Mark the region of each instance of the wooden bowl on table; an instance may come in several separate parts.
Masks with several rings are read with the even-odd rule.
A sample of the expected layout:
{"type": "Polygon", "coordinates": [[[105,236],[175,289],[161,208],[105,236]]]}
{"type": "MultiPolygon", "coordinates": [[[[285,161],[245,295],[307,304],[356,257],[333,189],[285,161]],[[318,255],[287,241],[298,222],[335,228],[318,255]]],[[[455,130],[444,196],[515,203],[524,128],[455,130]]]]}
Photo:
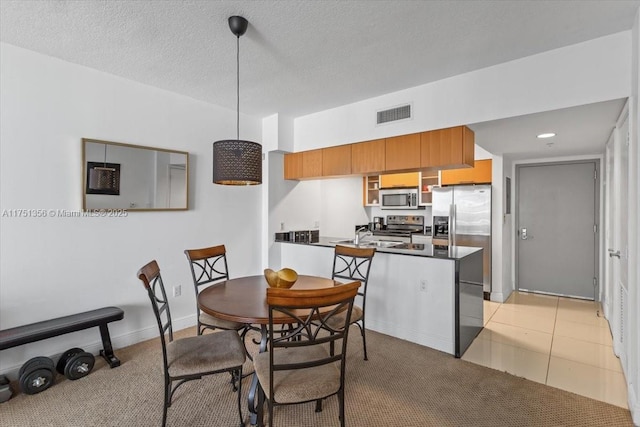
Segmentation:
{"type": "Polygon", "coordinates": [[[265,277],[270,287],[279,288],[283,288],[288,289],[292,287],[298,278],[298,274],[295,270],[288,268],[284,268],[276,272],[271,269],[265,269],[264,272],[265,277]]]}

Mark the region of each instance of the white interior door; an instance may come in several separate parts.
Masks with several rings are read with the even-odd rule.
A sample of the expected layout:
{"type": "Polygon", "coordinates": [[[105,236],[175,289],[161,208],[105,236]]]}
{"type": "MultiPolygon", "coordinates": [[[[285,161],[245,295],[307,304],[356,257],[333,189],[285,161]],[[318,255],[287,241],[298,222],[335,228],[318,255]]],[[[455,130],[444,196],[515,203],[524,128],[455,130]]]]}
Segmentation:
{"type": "Polygon", "coordinates": [[[627,355],[627,345],[629,333],[628,322],[628,183],[629,128],[628,116],[626,116],[619,126],[613,142],[613,155],[612,192],[613,198],[612,205],[613,235],[610,241],[608,263],[612,273],[612,281],[613,305],[610,319],[613,338],[614,352],[620,356],[623,367],[626,371],[627,355]]]}
{"type": "Polygon", "coordinates": [[[521,290],[589,299],[596,299],[597,271],[597,215],[596,190],[598,182],[597,161],[522,165],[517,165],[517,242],[516,249],[517,287],[521,290]]]}

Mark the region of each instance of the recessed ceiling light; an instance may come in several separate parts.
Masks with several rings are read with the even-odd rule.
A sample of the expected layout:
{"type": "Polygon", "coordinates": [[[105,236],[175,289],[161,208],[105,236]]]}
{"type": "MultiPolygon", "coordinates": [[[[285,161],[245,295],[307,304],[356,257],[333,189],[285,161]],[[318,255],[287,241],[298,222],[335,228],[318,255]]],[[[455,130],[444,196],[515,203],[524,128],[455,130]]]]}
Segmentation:
{"type": "Polygon", "coordinates": [[[556,134],[554,133],[543,133],[538,135],[537,134],[537,138],[543,139],[546,138],[551,138],[556,136],[556,134]]]}

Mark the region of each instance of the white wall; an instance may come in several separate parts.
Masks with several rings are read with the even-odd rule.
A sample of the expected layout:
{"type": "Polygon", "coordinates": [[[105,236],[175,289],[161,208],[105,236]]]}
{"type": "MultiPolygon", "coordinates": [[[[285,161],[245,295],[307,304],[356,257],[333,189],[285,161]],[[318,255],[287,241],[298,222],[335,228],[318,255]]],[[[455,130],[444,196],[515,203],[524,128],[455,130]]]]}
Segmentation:
{"type": "MultiPolygon", "coordinates": [[[[110,326],[116,348],[158,334],[147,295],[136,275],[137,269],[152,259],[158,260],[167,286],[182,285],[182,296],[170,299],[172,314],[180,327],[195,323],[195,300],[191,277],[183,250],[225,243],[232,277],[261,273],[261,186],[227,187],[212,184],[212,142],[235,135],[235,112],[5,44],[0,44],[0,208],[3,214],[0,220],[0,325],[2,329],[110,305],[121,306],[125,311],[125,319],[110,326]],[[190,210],[178,212],[132,212],[126,217],[99,218],[13,217],[7,213],[17,209],[80,210],[82,188],[81,141],[83,137],[186,151],[190,152],[190,210]]],[[[3,351],[0,360],[0,373],[14,369],[34,355],[52,355],[77,346],[96,352],[100,340],[97,329],[72,334],[3,351]]],[[[244,138],[260,141],[261,122],[254,118],[242,117],[244,138]]]]}
{"type": "Polygon", "coordinates": [[[295,118],[294,139],[295,151],[299,151],[354,142],[504,118],[627,97],[630,90],[630,63],[631,33],[627,31],[550,51],[393,93],[309,115],[295,118]],[[413,119],[379,126],[375,125],[375,111],[409,102],[413,104],[413,119]]]}

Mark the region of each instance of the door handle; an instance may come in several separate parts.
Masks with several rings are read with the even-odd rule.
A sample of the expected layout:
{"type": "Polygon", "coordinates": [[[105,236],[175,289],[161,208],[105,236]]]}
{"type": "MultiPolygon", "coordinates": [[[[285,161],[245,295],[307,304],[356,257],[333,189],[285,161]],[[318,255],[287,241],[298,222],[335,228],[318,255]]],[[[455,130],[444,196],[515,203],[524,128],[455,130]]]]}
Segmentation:
{"type": "Polygon", "coordinates": [[[617,257],[619,260],[621,257],[620,251],[615,251],[612,249],[608,249],[610,258],[611,257],[617,257]]]}
{"type": "Polygon", "coordinates": [[[521,238],[522,240],[526,240],[528,239],[527,230],[526,228],[522,228],[521,231],[521,238]]]}

